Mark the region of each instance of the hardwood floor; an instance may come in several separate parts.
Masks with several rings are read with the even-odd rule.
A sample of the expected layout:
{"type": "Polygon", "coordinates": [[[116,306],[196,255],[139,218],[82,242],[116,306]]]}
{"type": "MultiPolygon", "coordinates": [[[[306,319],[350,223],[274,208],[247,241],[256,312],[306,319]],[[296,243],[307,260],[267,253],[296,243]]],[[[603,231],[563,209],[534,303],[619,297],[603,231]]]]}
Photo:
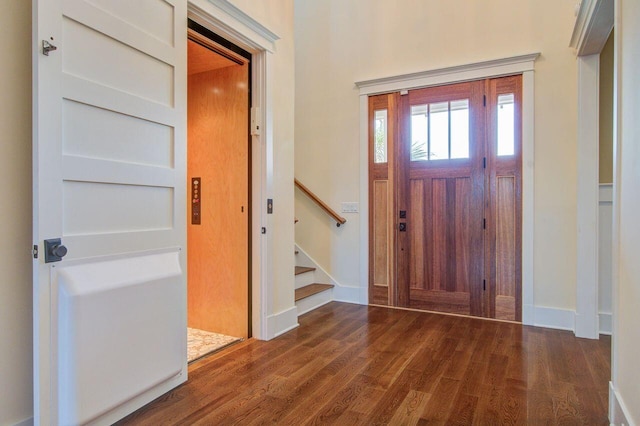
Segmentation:
{"type": "Polygon", "coordinates": [[[382,424],[444,424],[448,425],[545,424],[607,425],[608,384],[610,373],[610,337],[602,335],[599,341],[576,338],[569,332],[478,319],[333,302],[299,318],[300,327],[269,342],[253,340],[241,343],[218,355],[198,361],[189,367],[189,381],[121,421],[121,425],[170,425],[277,424],[292,425],[315,424],[363,425],[382,424]]]}

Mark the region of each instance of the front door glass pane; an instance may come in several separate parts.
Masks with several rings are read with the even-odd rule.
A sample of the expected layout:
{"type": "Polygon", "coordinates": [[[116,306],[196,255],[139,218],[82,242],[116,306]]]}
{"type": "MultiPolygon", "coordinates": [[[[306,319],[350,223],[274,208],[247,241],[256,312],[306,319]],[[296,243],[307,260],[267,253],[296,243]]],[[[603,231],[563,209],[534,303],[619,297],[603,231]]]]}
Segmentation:
{"type": "Polygon", "coordinates": [[[428,156],[429,160],[440,160],[449,158],[449,119],[448,102],[429,104],[429,114],[430,122],[429,135],[430,143],[428,156]]]}
{"type": "Polygon", "coordinates": [[[411,161],[423,161],[428,159],[427,153],[428,151],[428,124],[427,105],[416,105],[411,107],[411,161]]]}
{"type": "Polygon", "coordinates": [[[504,94],[498,96],[498,104],[497,125],[498,127],[497,156],[509,156],[514,155],[515,151],[514,114],[514,94],[504,94]]]}
{"type": "Polygon", "coordinates": [[[469,99],[463,99],[465,100],[451,101],[451,154],[450,158],[454,159],[469,158],[469,99]]]}
{"type": "Polygon", "coordinates": [[[375,128],[374,131],[374,163],[387,163],[387,148],[388,144],[387,133],[387,109],[374,111],[375,128]]]}

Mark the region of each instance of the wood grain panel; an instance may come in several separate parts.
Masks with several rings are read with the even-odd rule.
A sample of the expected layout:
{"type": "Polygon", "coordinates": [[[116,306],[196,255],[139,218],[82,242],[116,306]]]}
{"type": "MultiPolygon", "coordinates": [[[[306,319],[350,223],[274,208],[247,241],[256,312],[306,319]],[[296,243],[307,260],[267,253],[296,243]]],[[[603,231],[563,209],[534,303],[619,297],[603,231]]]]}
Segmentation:
{"type": "Polygon", "coordinates": [[[497,318],[510,319],[518,321],[522,320],[522,114],[522,76],[512,76],[492,79],[488,83],[487,101],[490,126],[488,130],[489,141],[488,148],[488,163],[487,167],[489,179],[488,191],[489,199],[487,236],[490,236],[486,246],[488,255],[486,265],[488,286],[490,290],[489,304],[491,315],[497,318]],[[497,156],[497,133],[498,97],[502,94],[514,94],[514,155],[497,156]]]}
{"type": "Polygon", "coordinates": [[[441,290],[437,291],[416,289],[410,289],[410,306],[411,308],[442,312],[453,313],[464,315],[470,315],[470,294],[463,292],[456,292],[441,290]]]}
{"type": "Polygon", "coordinates": [[[201,208],[201,225],[188,225],[188,326],[239,337],[248,337],[248,293],[249,287],[248,264],[249,219],[248,190],[249,186],[248,103],[248,65],[221,68],[214,71],[190,75],[188,79],[188,182],[193,177],[200,177],[202,181],[201,208]]]}
{"type": "Polygon", "coordinates": [[[496,295],[496,311],[495,318],[504,320],[508,320],[515,321],[515,312],[516,300],[514,296],[496,295]]]}
{"type": "Polygon", "coordinates": [[[428,248],[432,261],[431,263],[432,267],[431,271],[432,275],[429,287],[430,290],[446,290],[447,280],[447,225],[448,221],[447,198],[447,179],[431,179],[431,193],[432,191],[430,210],[432,223],[431,234],[429,237],[430,246],[428,248]]]}
{"type": "Polygon", "coordinates": [[[389,187],[388,180],[377,180],[373,182],[373,244],[374,248],[373,267],[374,285],[383,286],[388,286],[389,280],[389,219],[389,187]]]}
{"type": "Polygon", "coordinates": [[[395,145],[397,137],[397,107],[398,93],[369,96],[369,136],[368,140],[369,160],[369,201],[368,205],[369,227],[369,271],[368,276],[369,302],[377,304],[394,304],[397,297],[397,289],[395,288],[396,262],[395,243],[396,245],[395,220],[394,212],[397,208],[395,200],[395,145]],[[388,119],[387,126],[387,163],[374,163],[375,129],[375,110],[386,110],[388,119]]]}
{"type": "Polygon", "coordinates": [[[470,221],[470,201],[472,194],[471,180],[468,178],[459,178],[455,180],[455,267],[456,275],[454,291],[470,292],[469,271],[469,266],[471,261],[470,252],[471,244],[470,221]]]}
{"type": "Polygon", "coordinates": [[[388,291],[389,291],[387,286],[375,286],[375,285],[370,288],[370,303],[378,305],[388,305],[388,291]]]}
{"type": "Polygon", "coordinates": [[[515,271],[516,246],[515,241],[516,202],[515,195],[515,178],[511,176],[498,176],[496,187],[497,196],[496,217],[496,290],[497,296],[515,296],[515,284],[516,280],[515,271]]]}
{"type": "Polygon", "coordinates": [[[448,219],[446,222],[446,247],[445,251],[446,261],[446,274],[444,280],[446,290],[452,292],[456,291],[456,266],[457,262],[455,257],[456,241],[457,216],[455,210],[455,203],[456,199],[455,195],[456,185],[456,179],[446,179],[446,210],[448,219]]]}
{"type": "Polygon", "coordinates": [[[237,65],[236,63],[220,55],[215,54],[209,49],[191,40],[188,40],[188,75],[211,71],[222,68],[237,65]]]}
{"type": "Polygon", "coordinates": [[[426,289],[425,274],[425,268],[426,264],[425,249],[424,192],[424,181],[420,179],[417,180],[413,179],[410,182],[410,187],[411,207],[408,213],[408,221],[411,256],[409,263],[410,267],[410,288],[426,289]]]}

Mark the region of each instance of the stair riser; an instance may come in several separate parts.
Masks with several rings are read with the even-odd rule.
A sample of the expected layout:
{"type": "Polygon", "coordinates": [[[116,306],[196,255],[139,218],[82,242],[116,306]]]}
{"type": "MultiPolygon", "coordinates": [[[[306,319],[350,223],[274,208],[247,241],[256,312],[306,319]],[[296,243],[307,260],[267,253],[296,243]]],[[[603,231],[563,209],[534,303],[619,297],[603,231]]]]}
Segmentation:
{"type": "Polygon", "coordinates": [[[333,300],[333,289],[328,289],[328,290],[318,293],[300,300],[295,303],[295,304],[298,309],[298,316],[311,311],[333,300]]]}
{"type": "Polygon", "coordinates": [[[315,282],[315,276],[314,272],[307,272],[295,276],[295,289],[298,289],[307,285],[311,284],[315,282]]]}

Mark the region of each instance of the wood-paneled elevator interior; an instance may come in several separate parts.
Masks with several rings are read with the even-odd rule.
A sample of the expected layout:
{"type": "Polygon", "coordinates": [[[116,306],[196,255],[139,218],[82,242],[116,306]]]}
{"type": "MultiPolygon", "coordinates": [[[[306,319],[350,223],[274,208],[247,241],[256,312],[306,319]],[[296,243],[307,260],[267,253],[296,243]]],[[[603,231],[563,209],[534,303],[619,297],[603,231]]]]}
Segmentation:
{"type": "Polygon", "coordinates": [[[187,247],[188,271],[188,327],[243,338],[250,337],[249,271],[250,171],[249,110],[250,89],[249,60],[190,31],[188,46],[188,163],[187,173],[188,199],[187,247]]]}

